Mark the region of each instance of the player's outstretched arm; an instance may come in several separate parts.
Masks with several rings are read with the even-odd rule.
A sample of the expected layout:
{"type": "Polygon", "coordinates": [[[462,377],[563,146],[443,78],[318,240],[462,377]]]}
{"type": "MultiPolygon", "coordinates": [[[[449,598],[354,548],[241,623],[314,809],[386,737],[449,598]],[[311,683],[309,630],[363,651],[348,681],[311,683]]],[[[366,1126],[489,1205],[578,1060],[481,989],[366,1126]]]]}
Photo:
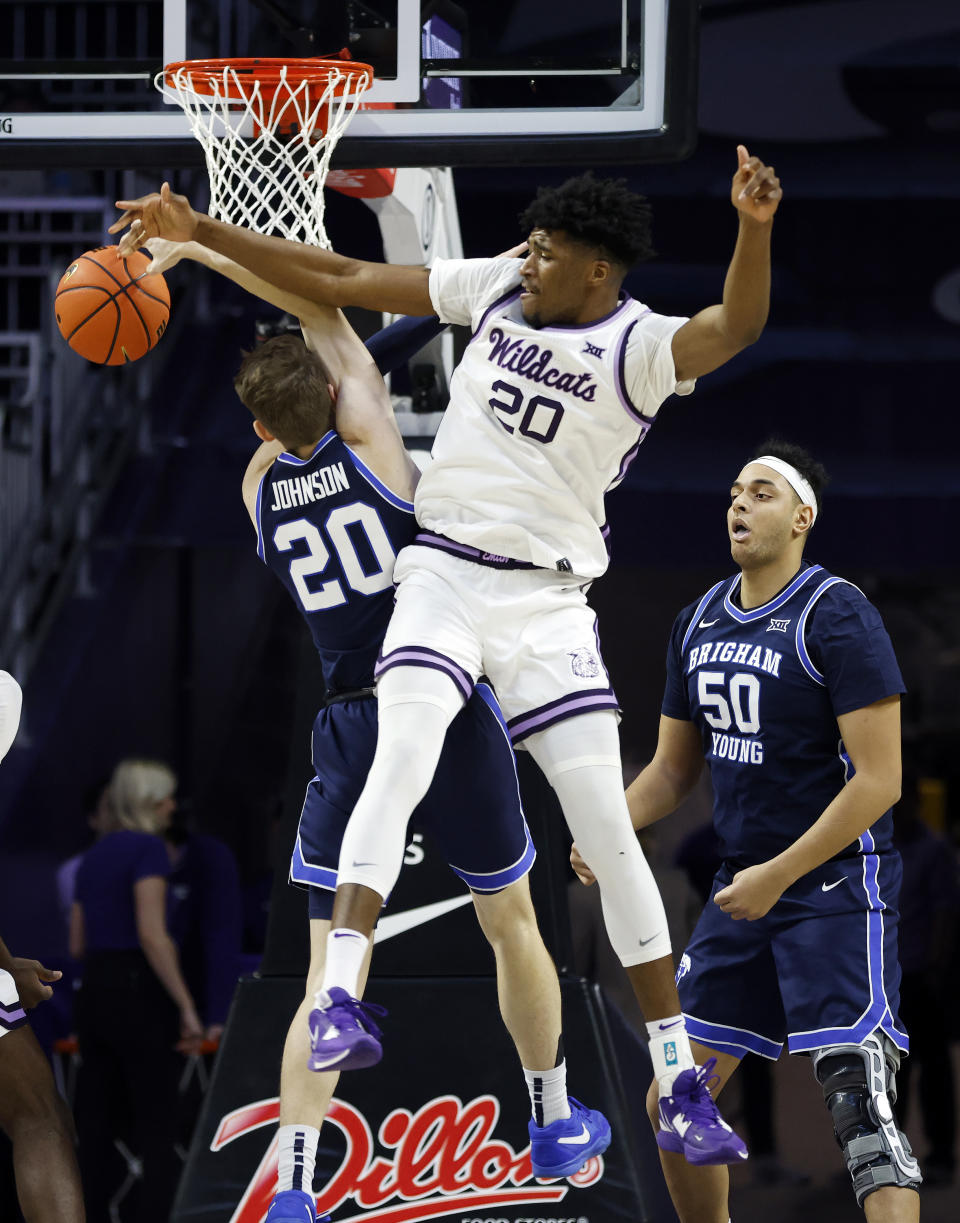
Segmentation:
{"type": "Polygon", "coordinates": [[[434,312],[428,289],[428,269],[354,260],[320,248],[271,237],[221,222],[194,210],[185,196],[176,195],[165,182],[160,191],[131,201],[117,201],[117,207],[126,210],[108,231],[114,234],[129,226],[119,244],[122,255],[142,246],[152,236],[179,242],[193,241],[240,264],[267,283],[316,304],[328,306],[355,305],[394,313],[422,315],[434,312]]]}
{"type": "Polygon", "coordinates": [[[678,380],[694,379],[716,369],[759,338],[767,321],[770,293],[770,245],[773,216],[782,197],[780,182],[773,169],[754,157],[742,145],[738,147],[738,168],[733,178],[731,200],[739,215],[739,236],[725,279],[722,304],[709,306],[691,318],[673,337],[672,348],[678,380]]]}
{"type": "Polygon", "coordinates": [[[788,887],[841,852],[878,820],[899,799],[901,780],[900,725],[900,697],[892,696],[837,718],[840,735],[856,772],[810,828],[777,857],[737,873],[730,885],[715,894],[714,902],[735,919],[756,920],[768,912],[788,887]]]}
{"type": "MultiPolygon", "coordinates": [[[[697,784],[704,762],[702,747],[698,731],[693,723],[661,715],[658,744],[653,760],[642,770],[627,789],[626,797],[633,827],[638,831],[664,818],[673,812],[697,784]]],[[[571,851],[571,865],[583,884],[592,884],[596,879],[574,844],[571,851]]]]}
{"type": "Polygon", "coordinates": [[[269,283],[234,261],[194,241],[178,242],[154,236],[143,244],[153,257],[149,272],[165,273],[184,259],[201,264],[231,280],[252,295],[298,318],[316,318],[320,321],[332,318],[337,307],[318,305],[269,283]]]}

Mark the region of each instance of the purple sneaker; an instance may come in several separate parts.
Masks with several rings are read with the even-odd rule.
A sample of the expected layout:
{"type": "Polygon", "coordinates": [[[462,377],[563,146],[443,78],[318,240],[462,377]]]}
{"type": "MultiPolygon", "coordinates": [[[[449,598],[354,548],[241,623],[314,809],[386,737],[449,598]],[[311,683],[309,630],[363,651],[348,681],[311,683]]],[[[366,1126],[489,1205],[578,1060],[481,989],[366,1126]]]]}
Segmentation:
{"type": "Polygon", "coordinates": [[[280,1191],[274,1196],[263,1223],[330,1223],[330,1216],[326,1215],[318,1218],[316,1214],[316,1204],[312,1194],[299,1190],[280,1191]]]}
{"type": "Polygon", "coordinates": [[[660,1128],[656,1135],[657,1144],[663,1150],[683,1154],[688,1163],[695,1165],[719,1165],[737,1163],[749,1157],[744,1143],[722,1118],[710,1092],[710,1083],[717,1058],[710,1058],[700,1067],[682,1071],[673,1082],[671,1096],[661,1096],[659,1103],[660,1128]]]}
{"type": "Polygon", "coordinates": [[[311,1050],[307,1067],[312,1071],[359,1069],[371,1066],[380,1061],[382,1055],[381,1032],[372,1017],[386,1015],[386,1008],[370,1003],[361,1002],[339,987],[332,987],[326,997],[326,1004],[312,1011],[309,1018],[311,1050]]]}
{"type": "Polygon", "coordinates": [[[610,1126],[603,1114],[586,1108],[570,1096],[571,1116],[539,1128],[532,1119],[528,1124],[531,1163],[534,1176],[541,1178],[556,1178],[574,1174],[591,1158],[606,1150],[611,1140],[610,1126]]]}

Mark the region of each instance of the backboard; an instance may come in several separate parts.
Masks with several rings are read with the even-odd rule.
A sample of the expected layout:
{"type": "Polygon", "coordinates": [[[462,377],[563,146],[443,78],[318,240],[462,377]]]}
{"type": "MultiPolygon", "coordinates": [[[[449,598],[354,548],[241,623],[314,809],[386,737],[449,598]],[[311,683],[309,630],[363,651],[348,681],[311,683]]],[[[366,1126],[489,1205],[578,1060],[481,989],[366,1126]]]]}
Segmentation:
{"type": "Polygon", "coordinates": [[[335,154],[334,166],[607,164],[678,159],[692,151],[696,120],[697,0],[459,0],[206,0],[84,0],[68,5],[50,0],[23,0],[12,5],[12,59],[0,59],[0,145],[7,165],[172,166],[200,160],[181,111],[158,94],[152,80],[165,62],[214,56],[304,56],[329,54],[343,48],[375,67],[376,81],[335,154]]]}

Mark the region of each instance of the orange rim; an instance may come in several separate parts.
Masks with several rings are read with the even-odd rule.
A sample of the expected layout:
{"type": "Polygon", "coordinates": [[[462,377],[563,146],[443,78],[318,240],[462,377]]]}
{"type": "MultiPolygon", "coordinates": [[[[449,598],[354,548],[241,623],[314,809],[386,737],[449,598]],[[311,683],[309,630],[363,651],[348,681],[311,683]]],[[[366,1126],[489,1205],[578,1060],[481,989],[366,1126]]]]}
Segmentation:
{"type": "Polygon", "coordinates": [[[335,95],[366,89],[373,83],[374,70],[371,65],[356,61],[333,58],[225,58],[174,62],[166,65],[163,72],[164,83],[171,88],[177,88],[176,75],[181,72],[190,73],[190,90],[201,96],[214,96],[224,85],[224,70],[230,69],[235,75],[228,79],[229,86],[240,85],[244,100],[248,95],[242,90],[247,81],[260,84],[261,90],[272,91],[285,79],[288,84],[295,87],[305,83],[325,85],[332,74],[337,71],[345,78],[335,86],[335,95]]]}

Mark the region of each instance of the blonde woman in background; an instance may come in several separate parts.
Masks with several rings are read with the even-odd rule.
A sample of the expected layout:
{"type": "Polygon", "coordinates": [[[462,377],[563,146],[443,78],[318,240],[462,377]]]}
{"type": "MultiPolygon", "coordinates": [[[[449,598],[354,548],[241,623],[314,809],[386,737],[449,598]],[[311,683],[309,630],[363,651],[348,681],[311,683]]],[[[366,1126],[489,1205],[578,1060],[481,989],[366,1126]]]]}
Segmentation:
{"type": "Polygon", "coordinates": [[[176,776],[168,766],[155,760],[129,759],[117,765],[108,788],[105,835],[86,852],[78,870],[70,927],[70,954],[83,961],[83,981],[76,1000],[76,1025],[81,1057],[76,1106],[81,1169],[90,1219],[108,1219],[110,1202],[125,1174],[113,1142],[121,1128],[144,1163],[135,1223],[166,1223],[181,1170],[176,1150],[179,1066],[176,1051],[197,1051],[204,1032],[193,999],[181,973],[178,952],[166,925],[166,892],[171,863],[162,836],[175,808],[176,776]]]}

